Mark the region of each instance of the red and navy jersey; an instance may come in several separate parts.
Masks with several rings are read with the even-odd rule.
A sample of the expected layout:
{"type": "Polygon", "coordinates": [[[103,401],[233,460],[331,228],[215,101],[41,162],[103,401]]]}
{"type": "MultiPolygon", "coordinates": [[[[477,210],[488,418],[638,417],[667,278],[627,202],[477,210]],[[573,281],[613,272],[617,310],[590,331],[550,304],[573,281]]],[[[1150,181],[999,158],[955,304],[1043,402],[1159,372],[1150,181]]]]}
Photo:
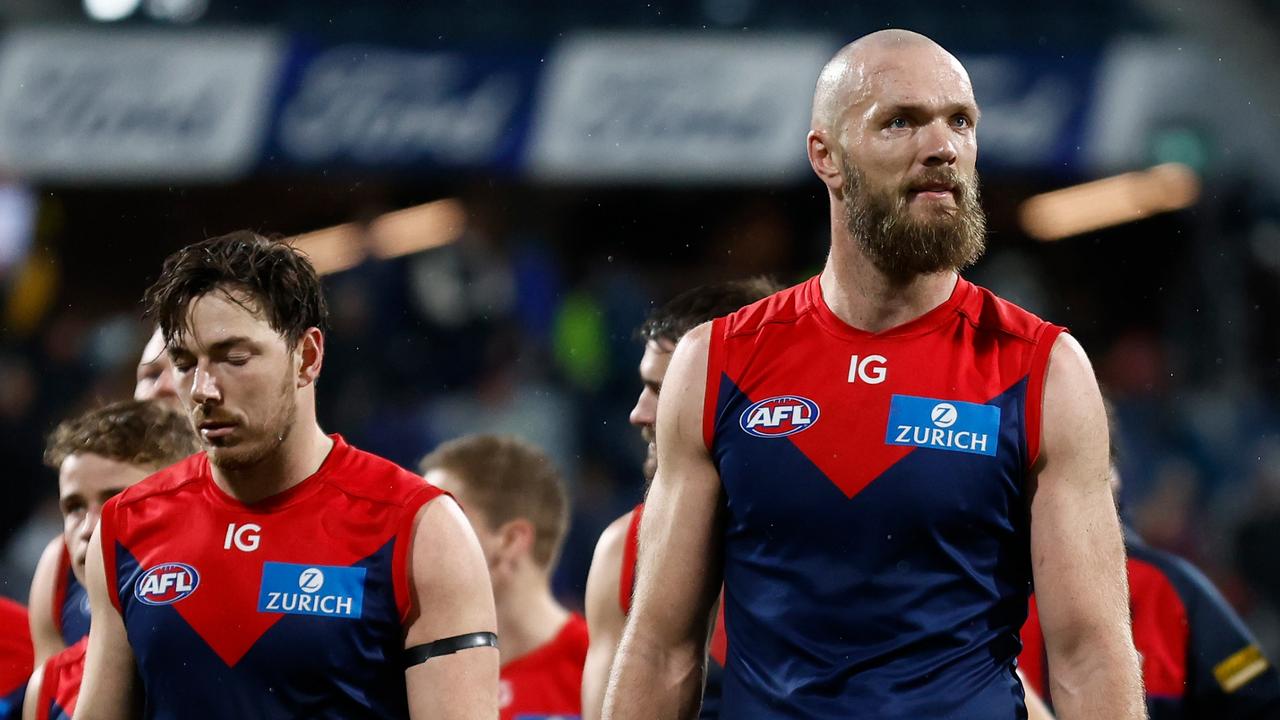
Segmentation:
{"type": "MultiPolygon", "coordinates": [[[[1280,675],[1267,659],[1247,627],[1202,573],[1184,560],[1148,546],[1130,530],[1125,532],[1134,643],[1140,655],[1150,720],[1187,720],[1256,719],[1280,717],[1280,675]]],[[[1052,701],[1049,671],[1034,597],[1027,622],[1022,631],[1024,647],[1019,663],[1029,684],[1051,705],[1052,701]]]]}
{"type": "Polygon", "coordinates": [[[71,720],[74,714],[83,677],[88,636],[56,654],[46,661],[43,670],[36,713],[37,720],[71,720]]]}
{"type": "Polygon", "coordinates": [[[712,322],[703,432],[726,496],[724,580],[728,646],[721,713],[730,718],[841,718],[983,720],[1026,717],[1015,667],[1030,582],[1028,497],[1024,479],[1037,455],[1042,391],[1047,360],[1060,329],[960,278],[947,301],[913,321],[875,334],[846,325],[829,309],[817,277],[712,322]]]}
{"type": "Polygon", "coordinates": [[[588,647],[588,632],[585,619],[576,613],[571,615],[553,639],[529,653],[501,667],[499,695],[500,703],[500,720],[567,720],[580,717],[582,676],[588,647]]]}
{"type": "MultiPolygon", "coordinates": [[[[716,621],[709,644],[709,659],[699,719],[704,720],[715,720],[720,717],[720,701],[723,679],[723,669],[727,652],[727,639],[725,627],[723,598],[718,604],[716,621]]],[[[644,507],[642,502],[633,509],[626,537],[620,575],[619,594],[620,607],[624,615],[629,615],[632,605],[639,545],[639,529],[644,507]]]]}
{"type": "Polygon", "coordinates": [[[64,543],[59,559],[52,604],[52,615],[54,622],[60,633],[65,646],[70,647],[89,634],[90,612],[87,591],[76,578],[72,570],[70,557],[64,543]]]}
{"type": "Polygon", "coordinates": [[[408,714],[403,664],[403,627],[412,608],[408,572],[414,518],[420,508],[442,492],[387,461],[349,446],[335,435],[333,449],[315,474],[288,490],[249,506],[234,500],[215,484],[204,452],[156,474],[116,496],[103,509],[100,529],[110,597],[122,617],[145,692],[145,718],[199,720],[205,718],[406,718],[408,714]]]}
{"type": "Polygon", "coordinates": [[[30,633],[28,613],[25,606],[0,596],[0,720],[8,720],[20,718],[26,685],[34,666],[34,650],[30,633]]]}

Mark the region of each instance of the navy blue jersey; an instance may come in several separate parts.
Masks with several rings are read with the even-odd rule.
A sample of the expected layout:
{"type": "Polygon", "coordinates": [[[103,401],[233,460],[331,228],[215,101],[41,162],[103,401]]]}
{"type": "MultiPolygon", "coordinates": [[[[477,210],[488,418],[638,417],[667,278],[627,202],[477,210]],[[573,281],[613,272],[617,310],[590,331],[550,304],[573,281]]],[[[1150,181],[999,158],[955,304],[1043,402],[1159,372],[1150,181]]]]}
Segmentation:
{"type": "MultiPolygon", "coordinates": [[[[1182,559],[1149,546],[1130,530],[1125,531],[1134,640],[1141,657],[1149,720],[1258,720],[1280,718],[1280,676],[1263,653],[1247,627],[1202,573],[1182,559]]],[[[1020,661],[1027,681],[1051,704],[1052,698],[1049,667],[1044,654],[1044,642],[1034,603],[1022,635],[1026,646],[1020,661]]]]}
{"type": "Polygon", "coordinates": [[[721,714],[727,718],[819,720],[1012,720],[1025,717],[1022,689],[1014,672],[1030,579],[1026,470],[1036,456],[1044,369],[1058,329],[960,279],[950,300],[916,320],[882,333],[867,333],[846,325],[829,310],[816,278],[713,322],[703,432],[727,496],[724,571],[727,647],[721,714]]]}
{"type": "Polygon", "coordinates": [[[72,569],[70,557],[64,546],[60,555],[53,600],[53,620],[66,647],[71,647],[89,634],[90,611],[87,591],[76,578],[72,569]]]}
{"type": "Polygon", "coordinates": [[[232,499],[215,485],[204,453],[168,468],[116,496],[104,507],[100,529],[111,598],[122,617],[145,693],[144,717],[159,720],[208,720],[238,718],[406,719],[408,715],[403,660],[404,624],[412,607],[407,568],[414,520],[420,507],[441,493],[421,479],[381,459],[355,449],[336,436],[333,449],[316,474],[284,492],[249,506],[232,499]]]}

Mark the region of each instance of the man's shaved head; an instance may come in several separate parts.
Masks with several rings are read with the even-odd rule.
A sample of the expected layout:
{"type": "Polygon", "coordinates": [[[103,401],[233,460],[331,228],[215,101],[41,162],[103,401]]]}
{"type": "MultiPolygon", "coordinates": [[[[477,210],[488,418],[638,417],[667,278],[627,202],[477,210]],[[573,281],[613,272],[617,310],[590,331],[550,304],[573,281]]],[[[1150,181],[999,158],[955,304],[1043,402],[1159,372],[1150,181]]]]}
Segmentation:
{"type": "Polygon", "coordinates": [[[903,29],[887,29],[868,34],[842,47],[828,62],[820,73],[815,90],[811,120],[811,129],[840,132],[839,122],[849,108],[866,100],[872,91],[871,81],[876,75],[905,62],[923,62],[958,73],[972,97],[971,84],[966,71],[954,56],[925,35],[903,29]]]}
{"type": "Polygon", "coordinates": [[[812,111],[812,127],[807,140],[811,164],[830,192],[833,208],[843,207],[845,231],[877,269],[892,279],[904,280],[923,274],[959,270],[973,263],[984,249],[985,221],[978,195],[976,126],[979,114],[968,74],[955,57],[923,34],[893,29],[871,33],[841,48],[822,70],[816,85],[812,111]]]}

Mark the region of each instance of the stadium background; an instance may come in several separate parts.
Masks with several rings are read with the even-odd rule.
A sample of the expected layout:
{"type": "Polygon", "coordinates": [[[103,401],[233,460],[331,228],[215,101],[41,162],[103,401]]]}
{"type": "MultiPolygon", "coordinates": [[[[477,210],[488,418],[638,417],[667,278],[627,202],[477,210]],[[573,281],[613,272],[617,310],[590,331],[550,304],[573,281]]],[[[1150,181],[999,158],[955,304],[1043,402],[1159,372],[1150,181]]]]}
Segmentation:
{"type": "Polygon", "coordinates": [[[639,499],[643,446],[626,418],[638,389],[635,328],[654,304],[698,283],[765,272],[792,283],[816,272],[825,257],[826,198],[804,162],[807,103],[818,67],[841,42],[878,28],[897,25],[930,34],[967,63],[983,110],[979,162],[991,230],[988,254],[968,276],[1075,332],[1090,354],[1121,418],[1125,513],[1150,541],[1199,563],[1280,657],[1280,319],[1280,44],[1280,3],[1275,0],[914,3],[905,8],[862,2],[730,0],[604,4],[564,0],[443,3],[185,0],[8,0],[0,5],[0,381],[0,592],[23,600],[38,550],[59,530],[54,474],[40,465],[43,434],[71,411],[130,394],[134,363],[150,329],[139,321],[138,299],[168,252],[192,240],[245,227],[301,239],[325,268],[334,318],[320,393],[322,426],[409,467],[440,440],[480,430],[518,432],[550,450],[572,482],[575,519],[555,588],[576,607],[598,530],[639,499]],[[1026,203],[1039,193],[1169,163],[1178,170],[1123,178],[1093,191],[1026,203]],[[1075,224],[1107,215],[1107,228],[1075,224]]]}

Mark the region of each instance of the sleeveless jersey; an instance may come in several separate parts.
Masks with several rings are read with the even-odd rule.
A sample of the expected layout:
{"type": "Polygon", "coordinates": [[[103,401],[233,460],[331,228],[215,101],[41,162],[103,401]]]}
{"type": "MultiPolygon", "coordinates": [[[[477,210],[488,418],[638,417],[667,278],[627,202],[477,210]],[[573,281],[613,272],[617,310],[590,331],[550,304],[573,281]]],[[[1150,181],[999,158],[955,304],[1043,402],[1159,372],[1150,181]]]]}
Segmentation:
{"type": "Polygon", "coordinates": [[[70,647],[89,634],[90,612],[87,591],[75,577],[72,570],[70,557],[64,543],[59,559],[52,604],[53,620],[60,633],[65,646],[70,647]]]}
{"type": "Polygon", "coordinates": [[[71,720],[74,714],[83,677],[88,640],[86,636],[71,646],[52,656],[44,665],[36,713],[37,720],[71,720]]]}
{"type": "Polygon", "coordinates": [[[29,617],[25,606],[0,596],[0,720],[15,720],[21,717],[23,700],[27,683],[34,666],[34,651],[29,628],[29,617]]]}
{"type": "MultiPolygon", "coordinates": [[[[699,716],[700,720],[715,720],[720,717],[720,702],[723,678],[723,669],[727,652],[727,638],[725,628],[725,612],[723,596],[718,604],[715,624],[709,646],[709,660],[701,708],[699,716]]],[[[624,546],[624,553],[621,567],[619,591],[620,606],[624,615],[629,615],[633,598],[639,543],[639,529],[644,506],[642,502],[633,509],[624,546]]]]}
{"type": "Polygon", "coordinates": [[[418,477],[380,458],[356,449],[335,434],[333,449],[315,474],[290,489],[249,506],[232,499],[214,483],[206,454],[200,453],[154,475],[113,498],[103,509],[100,531],[111,599],[122,617],[145,692],[145,718],[198,720],[220,718],[402,718],[408,717],[403,657],[403,625],[412,607],[407,572],[414,520],[419,508],[442,493],[418,477]]]}
{"type": "Polygon", "coordinates": [[[500,673],[500,720],[568,720],[579,718],[581,713],[581,683],[588,645],[587,625],[584,618],[574,612],[553,639],[535,650],[502,666],[500,673]]]}
{"type": "MultiPolygon", "coordinates": [[[[1141,658],[1147,709],[1151,720],[1207,720],[1223,718],[1280,718],[1280,676],[1241,619],[1202,573],[1182,559],[1149,546],[1131,531],[1126,530],[1127,565],[1135,646],[1141,658]]],[[[1034,596],[1027,621],[1022,630],[1024,646],[1019,664],[1029,684],[1051,705],[1050,675],[1034,596]]]]}
{"type": "Polygon", "coordinates": [[[960,278],[947,301],[913,321],[879,333],[863,332],[842,322],[825,304],[817,277],[712,322],[703,433],[727,496],[724,573],[728,645],[722,714],[734,718],[1010,720],[1025,717],[1022,689],[1014,671],[1030,582],[1028,499],[1024,479],[1037,454],[1042,391],[1049,352],[1060,329],[960,278]]]}

